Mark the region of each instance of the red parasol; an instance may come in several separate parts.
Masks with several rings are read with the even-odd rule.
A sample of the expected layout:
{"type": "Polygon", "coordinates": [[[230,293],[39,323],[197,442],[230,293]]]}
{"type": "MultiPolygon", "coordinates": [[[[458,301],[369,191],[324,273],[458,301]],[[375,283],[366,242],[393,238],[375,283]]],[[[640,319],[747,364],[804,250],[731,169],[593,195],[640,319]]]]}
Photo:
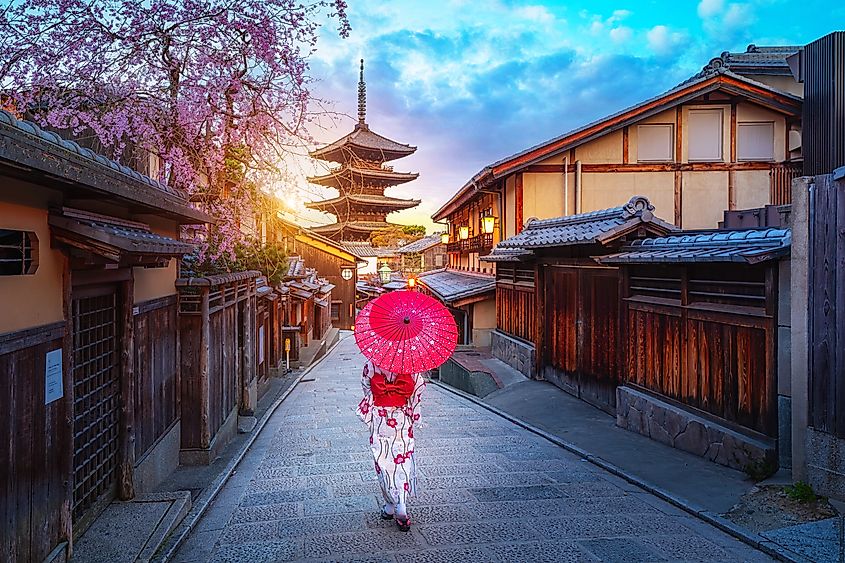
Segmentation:
{"type": "Polygon", "coordinates": [[[385,294],[370,302],[358,315],[355,325],[356,342],[364,355],[379,368],[397,373],[413,374],[436,368],[447,360],[456,347],[458,335],[457,327],[451,313],[435,299],[415,291],[402,290],[385,294]]]}

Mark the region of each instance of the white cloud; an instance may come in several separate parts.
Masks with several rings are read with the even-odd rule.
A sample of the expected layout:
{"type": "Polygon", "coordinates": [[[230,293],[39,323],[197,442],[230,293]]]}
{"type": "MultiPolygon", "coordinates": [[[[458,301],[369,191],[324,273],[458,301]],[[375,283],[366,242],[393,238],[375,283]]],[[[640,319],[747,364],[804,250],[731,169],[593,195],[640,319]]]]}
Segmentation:
{"type": "Polygon", "coordinates": [[[667,55],[671,53],[675,47],[683,41],[684,37],[682,33],[671,31],[666,25],[657,25],[650,29],[646,34],[647,41],[649,46],[654,53],[658,55],[667,55]]]}
{"type": "Polygon", "coordinates": [[[609,34],[612,41],[618,44],[624,43],[631,39],[632,35],[632,29],[624,26],[620,26],[610,30],[609,34]]]}
{"type": "Polygon", "coordinates": [[[631,13],[629,10],[619,9],[615,10],[610,18],[608,18],[607,22],[610,26],[625,19],[631,15],[631,13]]]}
{"type": "Polygon", "coordinates": [[[724,8],[724,4],[723,0],[701,0],[698,5],[697,10],[699,17],[703,19],[710,18],[722,12],[724,8]]]}
{"type": "Polygon", "coordinates": [[[541,23],[550,23],[554,21],[555,17],[545,6],[530,5],[528,6],[521,7],[515,10],[516,14],[524,19],[534,21],[541,23]]]}
{"type": "Polygon", "coordinates": [[[590,31],[593,35],[597,35],[603,32],[604,28],[604,24],[600,21],[597,20],[592,23],[590,27],[590,31]]]}

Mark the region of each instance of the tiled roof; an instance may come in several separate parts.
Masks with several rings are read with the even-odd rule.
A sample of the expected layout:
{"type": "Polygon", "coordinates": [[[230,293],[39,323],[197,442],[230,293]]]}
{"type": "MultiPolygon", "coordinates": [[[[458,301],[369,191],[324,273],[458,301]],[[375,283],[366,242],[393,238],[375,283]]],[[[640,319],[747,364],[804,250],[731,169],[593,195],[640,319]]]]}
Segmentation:
{"type": "Polygon", "coordinates": [[[626,205],[618,207],[551,219],[530,221],[520,233],[498,243],[491,254],[480,258],[487,261],[510,261],[527,257],[532,249],[586,244],[601,243],[617,234],[626,232],[638,224],[650,223],[667,232],[676,228],[652,214],[654,208],[646,197],[635,196],[626,205]]]}
{"type": "Polygon", "coordinates": [[[348,157],[346,153],[354,154],[359,147],[367,152],[380,153],[383,160],[391,160],[403,156],[409,155],[416,151],[416,147],[394,141],[371,131],[368,127],[356,126],[353,132],[324,147],[311,151],[310,156],[314,158],[339,162],[348,157]]]}
{"type": "Polygon", "coordinates": [[[432,234],[403,246],[398,249],[397,253],[401,254],[422,252],[439,244],[442,244],[441,239],[441,234],[432,234]]]}
{"type": "Polygon", "coordinates": [[[692,78],[700,78],[706,76],[719,69],[729,69],[738,74],[773,75],[780,75],[791,76],[791,72],[787,63],[787,57],[801,50],[801,46],[779,46],[759,47],[753,44],[748,46],[745,52],[738,52],[734,53],[726,51],[722,52],[719,57],[714,58],[698,73],[692,78]]]}
{"type": "Polygon", "coordinates": [[[105,246],[125,254],[148,256],[153,255],[174,257],[191,253],[195,249],[192,244],[154,233],[148,229],[127,224],[118,224],[83,216],[64,216],[50,214],[48,223],[59,232],[65,231],[85,240],[98,242],[98,247],[105,246]]]}
{"type": "MultiPolygon", "coordinates": [[[[190,207],[185,192],[157,181],[79,145],[73,141],[64,139],[54,132],[44,130],[34,123],[24,120],[19,120],[6,110],[0,110],[0,131],[5,130],[33,138],[42,143],[46,143],[64,160],[81,159],[92,170],[102,170],[116,175],[117,181],[123,181],[131,186],[132,190],[121,190],[121,195],[130,194],[139,202],[179,214],[186,218],[194,219],[196,223],[211,221],[210,217],[190,207]]],[[[56,159],[37,151],[39,165],[55,165],[56,159]]],[[[74,169],[76,173],[73,178],[67,177],[68,181],[76,180],[83,184],[91,179],[79,174],[80,168],[79,164],[75,164],[74,169]]],[[[108,182],[92,186],[104,190],[113,191],[115,187],[108,182]]],[[[4,145],[3,158],[14,161],[17,159],[10,153],[5,153],[10,147],[4,145]]],[[[57,171],[46,169],[43,171],[56,175],[62,175],[57,171]]]]}
{"type": "Polygon", "coordinates": [[[491,275],[472,273],[448,269],[434,270],[420,274],[417,278],[417,282],[429,290],[437,297],[448,304],[470,297],[482,295],[486,293],[495,291],[495,277],[491,275]]]}
{"type": "Polygon", "coordinates": [[[517,262],[532,257],[534,252],[520,248],[503,248],[497,245],[489,254],[480,257],[480,260],[490,262],[517,262]]]}
{"type": "Polygon", "coordinates": [[[419,173],[413,173],[397,172],[382,168],[374,168],[360,167],[344,165],[339,168],[321,176],[311,176],[306,179],[310,183],[319,184],[331,187],[336,187],[340,185],[339,179],[343,178],[350,183],[353,179],[365,179],[371,181],[381,180],[381,184],[390,185],[394,185],[412,181],[418,177],[419,173]]]}
{"type": "Polygon", "coordinates": [[[367,233],[385,229],[399,225],[387,222],[376,222],[353,221],[349,222],[342,222],[316,226],[307,229],[317,233],[335,233],[342,230],[350,230],[367,233]]]}
{"type": "Polygon", "coordinates": [[[689,263],[694,262],[730,262],[753,263],[774,259],[789,254],[791,245],[791,231],[787,229],[752,229],[748,230],[724,230],[686,233],[670,236],[644,239],[635,241],[623,247],[619,253],[599,258],[602,263],[613,264],[689,263]]]}
{"type": "Polygon", "coordinates": [[[379,247],[373,247],[371,243],[367,242],[341,242],[340,244],[350,253],[361,258],[370,258],[374,257],[381,258],[387,258],[396,256],[396,250],[394,249],[379,247]]]}
{"type": "Polygon", "coordinates": [[[297,256],[292,256],[288,258],[288,269],[287,273],[285,277],[290,278],[294,278],[301,277],[305,275],[305,265],[304,261],[301,257],[297,256]]]}
{"type": "Polygon", "coordinates": [[[305,207],[313,209],[320,209],[328,207],[334,207],[347,202],[354,204],[370,205],[388,207],[398,210],[411,208],[420,204],[421,200],[395,198],[383,195],[365,194],[345,194],[335,198],[305,203],[305,207]]]}

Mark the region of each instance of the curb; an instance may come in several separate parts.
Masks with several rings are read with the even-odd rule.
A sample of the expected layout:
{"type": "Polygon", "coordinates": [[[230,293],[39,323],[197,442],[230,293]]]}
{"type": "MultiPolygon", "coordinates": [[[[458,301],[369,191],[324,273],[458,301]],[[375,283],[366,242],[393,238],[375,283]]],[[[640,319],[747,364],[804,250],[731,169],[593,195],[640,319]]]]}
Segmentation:
{"type": "Polygon", "coordinates": [[[796,559],[774,547],[776,544],[758,535],[743,529],[719,515],[687,501],[658,486],[647,481],[573,444],[484,402],[477,397],[438,381],[428,380],[434,385],[473,403],[575,454],[600,468],[629,482],[696,517],[775,559],[789,563],[802,563],[804,559],[796,559]]]}
{"type": "Polygon", "coordinates": [[[339,344],[349,336],[340,336],[332,346],[328,348],[321,358],[309,365],[266,411],[256,425],[250,437],[243,445],[238,453],[218,476],[199,496],[181,524],[157,551],[155,556],[150,560],[154,563],[165,563],[173,558],[181,546],[197,525],[206,511],[221,491],[272,416],[285,399],[289,396],[307,374],[322,363],[339,344]]]}

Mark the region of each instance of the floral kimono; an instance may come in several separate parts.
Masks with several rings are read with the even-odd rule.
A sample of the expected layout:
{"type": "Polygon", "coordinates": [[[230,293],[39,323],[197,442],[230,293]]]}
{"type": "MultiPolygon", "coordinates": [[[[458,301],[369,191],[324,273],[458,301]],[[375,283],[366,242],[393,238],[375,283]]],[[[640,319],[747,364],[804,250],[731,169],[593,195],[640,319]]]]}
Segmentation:
{"type": "Polygon", "coordinates": [[[380,487],[387,503],[404,505],[407,497],[414,497],[416,489],[416,472],[414,456],[414,425],[420,418],[420,398],[426,382],[420,374],[394,374],[376,367],[368,361],[363,368],[362,381],[364,396],[357,409],[357,413],[370,429],[370,442],[380,487]]]}

